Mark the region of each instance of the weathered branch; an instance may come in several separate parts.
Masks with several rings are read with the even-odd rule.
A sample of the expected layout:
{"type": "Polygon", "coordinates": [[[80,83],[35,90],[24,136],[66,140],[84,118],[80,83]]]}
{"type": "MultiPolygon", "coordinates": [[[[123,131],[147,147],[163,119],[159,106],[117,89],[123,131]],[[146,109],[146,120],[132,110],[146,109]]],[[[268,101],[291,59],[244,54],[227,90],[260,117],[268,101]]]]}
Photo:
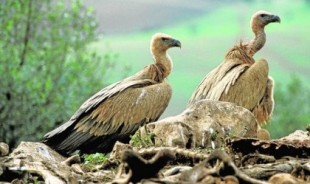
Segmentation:
{"type": "Polygon", "coordinates": [[[267,179],[274,175],[278,173],[293,173],[296,171],[302,171],[303,167],[303,164],[301,160],[288,160],[290,161],[285,161],[272,163],[266,164],[258,164],[240,168],[240,170],[249,176],[252,177],[259,179],[267,179]]]}
{"type": "Polygon", "coordinates": [[[182,160],[193,160],[198,161],[196,162],[202,161],[207,158],[208,158],[209,154],[196,152],[195,151],[183,148],[173,147],[149,147],[151,148],[133,149],[137,151],[138,151],[139,154],[144,157],[147,156],[151,155],[151,156],[155,155],[158,151],[164,150],[168,150],[174,153],[175,153],[177,161],[182,162],[182,160]]]}
{"type": "Polygon", "coordinates": [[[151,159],[150,160],[146,160],[132,150],[125,150],[123,154],[122,161],[127,164],[130,170],[129,175],[129,179],[128,181],[134,182],[134,183],[139,181],[144,178],[149,178],[156,177],[158,174],[159,170],[160,170],[166,165],[168,161],[173,160],[175,159],[175,155],[170,151],[168,150],[164,150],[158,151],[156,155],[151,159]]]}
{"type": "Polygon", "coordinates": [[[233,162],[231,158],[222,150],[214,150],[216,151],[212,152],[210,156],[207,160],[209,162],[213,161],[217,159],[218,159],[224,163],[224,167],[226,170],[225,166],[230,168],[233,169],[235,175],[240,179],[248,183],[257,184],[267,184],[267,182],[261,181],[251,177],[247,175],[243,172],[237,168],[237,167],[233,162]]]}

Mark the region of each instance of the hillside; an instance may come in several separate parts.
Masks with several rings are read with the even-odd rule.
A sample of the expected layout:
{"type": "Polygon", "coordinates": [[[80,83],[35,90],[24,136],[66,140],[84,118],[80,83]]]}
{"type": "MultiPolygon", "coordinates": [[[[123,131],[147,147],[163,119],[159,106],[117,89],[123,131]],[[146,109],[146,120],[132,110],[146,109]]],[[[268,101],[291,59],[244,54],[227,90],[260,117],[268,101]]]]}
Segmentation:
{"type": "MultiPolygon", "coordinates": [[[[193,91],[206,74],[220,62],[227,50],[241,39],[247,41],[253,36],[248,25],[252,13],[260,9],[265,9],[279,15],[282,20],[281,24],[271,25],[266,28],[267,36],[267,42],[265,47],[254,57],[258,59],[263,57],[269,61],[270,67],[270,75],[276,80],[276,85],[281,84],[286,85],[292,75],[296,75],[302,78],[303,81],[308,81],[310,76],[310,66],[307,64],[310,54],[307,49],[310,38],[310,23],[306,18],[310,18],[309,12],[310,8],[303,1],[299,1],[292,6],[288,6],[285,2],[279,3],[275,2],[269,3],[262,1],[254,3],[246,3],[239,1],[233,6],[230,4],[213,4],[209,5],[216,8],[208,10],[208,3],[199,5],[206,8],[199,8],[201,15],[193,14],[191,17],[185,18],[193,7],[197,9],[197,6],[191,6],[181,15],[173,13],[169,16],[162,14],[156,19],[140,21],[141,24],[144,22],[146,27],[134,24],[131,20],[138,17],[128,17],[128,26],[115,21],[118,26],[120,24],[126,27],[112,29],[118,29],[120,33],[125,30],[129,30],[125,33],[115,35],[111,33],[104,34],[102,42],[95,44],[100,51],[112,50],[118,54],[117,65],[127,65],[131,67],[130,75],[151,62],[151,56],[149,53],[149,40],[153,33],[158,32],[164,32],[170,34],[182,41],[182,50],[172,50],[169,52],[174,61],[174,72],[169,76],[169,81],[173,87],[174,91],[173,97],[171,103],[164,116],[167,116],[179,113],[185,108],[187,101],[193,91]],[[172,17],[180,17],[173,21],[169,19],[164,19],[160,16],[172,17]],[[154,28],[146,26],[154,21],[154,28]],[[158,20],[165,20],[159,25],[157,24],[158,20]],[[140,28],[140,30],[133,30],[135,26],[140,28]]],[[[113,18],[133,11],[127,10],[127,12],[115,11],[113,15],[106,15],[105,19],[114,20],[113,18]]],[[[179,13],[180,3],[172,4],[168,6],[179,13]]],[[[159,11],[161,2],[152,5],[153,11],[159,11]]],[[[111,82],[121,79],[123,76],[115,74],[114,79],[112,77],[111,82]]],[[[136,16],[142,17],[150,19],[150,14],[136,14],[136,16]]],[[[107,7],[114,5],[117,10],[118,4],[109,2],[107,7]]],[[[133,4],[146,5],[138,1],[134,1],[133,4]]],[[[98,18],[105,20],[100,15],[98,18]]],[[[103,12],[108,10],[100,9],[103,12]]],[[[139,13],[144,13],[142,9],[139,13]]]]}
{"type": "Polygon", "coordinates": [[[128,1],[120,0],[105,0],[101,1],[93,0],[84,1],[86,5],[93,7],[100,25],[98,29],[99,32],[107,35],[126,34],[134,32],[138,32],[152,30],[165,26],[184,22],[185,20],[189,20],[201,16],[224,3],[226,1],[216,2],[208,0],[196,0],[192,2],[184,0],[176,0],[168,1],[160,0],[154,1],[132,0],[128,1]]]}

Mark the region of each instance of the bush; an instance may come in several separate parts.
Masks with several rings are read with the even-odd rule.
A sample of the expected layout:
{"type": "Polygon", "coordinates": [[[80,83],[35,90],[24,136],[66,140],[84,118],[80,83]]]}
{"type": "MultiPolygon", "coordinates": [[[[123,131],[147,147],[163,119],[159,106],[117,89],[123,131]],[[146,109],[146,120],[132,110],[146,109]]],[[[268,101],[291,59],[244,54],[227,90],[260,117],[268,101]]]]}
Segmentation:
{"type": "Polygon", "coordinates": [[[298,129],[301,130],[305,130],[306,126],[310,123],[310,89],[302,83],[300,79],[293,75],[287,86],[283,86],[280,84],[275,86],[275,92],[274,96],[275,100],[275,107],[271,123],[267,127],[270,131],[273,138],[279,138],[287,135],[293,132],[298,129]]]}
{"type": "Polygon", "coordinates": [[[83,101],[87,99],[90,95],[106,85],[104,79],[109,73],[113,67],[112,60],[115,58],[109,54],[102,56],[90,51],[86,46],[97,39],[96,32],[97,23],[95,21],[92,9],[85,7],[79,0],[73,1],[41,1],[25,0],[21,1],[3,0],[0,3],[0,25],[1,29],[0,34],[0,71],[1,75],[0,84],[0,141],[6,141],[10,146],[14,146],[22,140],[27,141],[41,140],[42,136],[57,125],[66,122],[83,101]]]}

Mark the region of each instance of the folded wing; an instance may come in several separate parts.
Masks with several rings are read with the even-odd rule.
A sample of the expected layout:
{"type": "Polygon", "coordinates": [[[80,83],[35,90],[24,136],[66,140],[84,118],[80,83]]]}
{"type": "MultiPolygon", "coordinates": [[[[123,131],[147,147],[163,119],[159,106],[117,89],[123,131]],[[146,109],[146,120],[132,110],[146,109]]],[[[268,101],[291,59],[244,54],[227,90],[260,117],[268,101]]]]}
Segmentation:
{"type": "Polygon", "coordinates": [[[43,142],[48,142],[49,145],[57,150],[66,154],[78,149],[83,152],[87,152],[99,150],[104,152],[110,150],[116,140],[124,138],[128,138],[130,134],[134,133],[139,127],[145,123],[157,120],[167,106],[171,97],[172,91],[170,86],[167,82],[157,83],[153,80],[146,79],[142,80],[139,80],[120,82],[107,87],[100,91],[84,103],[68,122],[45,135],[43,142]]]}

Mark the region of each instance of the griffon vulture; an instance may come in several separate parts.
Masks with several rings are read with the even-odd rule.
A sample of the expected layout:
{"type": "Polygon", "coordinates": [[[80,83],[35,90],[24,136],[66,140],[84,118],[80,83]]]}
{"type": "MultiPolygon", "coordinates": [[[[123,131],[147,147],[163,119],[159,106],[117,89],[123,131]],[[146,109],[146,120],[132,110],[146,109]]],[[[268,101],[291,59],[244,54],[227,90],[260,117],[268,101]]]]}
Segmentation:
{"type": "Polygon", "coordinates": [[[280,22],[280,18],[277,16],[262,10],[257,12],[252,16],[251,25],[252,30],[255,36],[249,43],[236,45],[228,51],[222,63],[214,69],[205,77],[191,97],[189,104],[192,104],[201,99],[208,99],[232,102],[238,105],[246,108],[253,112],[259,124],[265,123],[271,116],[273,108],[273,82],[272,78],[268,77],[268,64],[265,59],[261,59],[255,62],[253,55],[263,47],[266,41],[266,35],[264,29],[264,27],[270,23],[276,22],[280,22]]]}
{"type": "Polygon", "coordinates": [[[100,91],[84,102],[81,106],[70,119],[69,121],[48,133],[43,137],[43,142],[64,155],[70,154],[76,150],[80,150],[80,154],[85,153],[102,152],[106,153],[110,151],[117,140],[128,142],[129,136],[135,132],[140,126],[146,123],[152,122],[157,120],[166,108],[170,99],[172,94],[172,90],[169,84],[165,80],[172,70],[172,60],[166,52],[170,47],[181,47],[181,42],[166,34],[158,33],[152,37],[150,48],[154,63],[147,66],[137,73],[127,78],[104,88],[100,91]]]}

